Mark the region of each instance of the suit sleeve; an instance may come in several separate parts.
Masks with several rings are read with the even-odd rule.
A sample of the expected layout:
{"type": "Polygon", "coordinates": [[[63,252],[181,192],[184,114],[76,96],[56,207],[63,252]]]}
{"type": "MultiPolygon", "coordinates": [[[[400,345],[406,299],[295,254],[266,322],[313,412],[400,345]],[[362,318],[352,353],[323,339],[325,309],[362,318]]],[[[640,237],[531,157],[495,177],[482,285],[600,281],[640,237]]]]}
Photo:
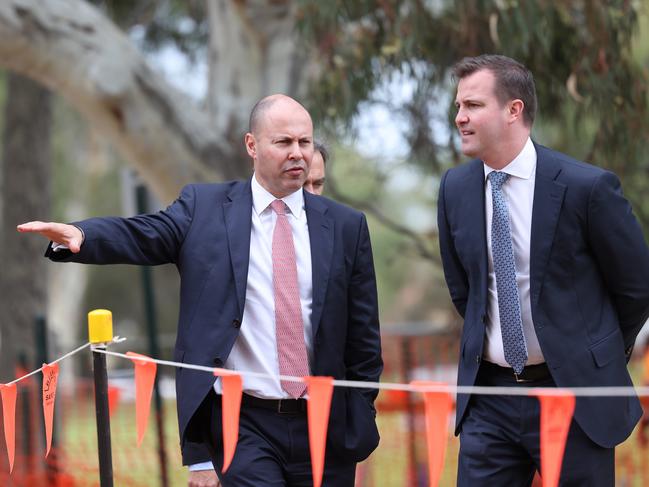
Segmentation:
{"type": "Polygon", "coordinates": [[[630,350],[638,333],[649,316],[649,252],[640,227],[632,212],[629,202],[623,197],[619,180],[613,173],[605,172],[594,184],[590,194],[588,214],[589,242],[593,251],[607,288],[612,298],[618,317],[625,344],[625,349],[630,350]]]}
{"type": "Polygon", "coordinates": [[[438,235],[440,250],[445,278],[452,300],[459,313],[464,319],[469,290],[467,277],[454,245],[454,241],[450,229],[446,207],[446,183],[448,172],[441,179],[438,201],[438,235]]]}
{"type": "Polygon", "coordinates": [[[204,443],[200,443],[186,440],[181,444],[182,462],[184,466],[188,466],[206,462],[211,462],[211,458],[204,443]]]}
{"type": "MultiPolygon", "coordinates": [[[[360,225],[355,257],[351,278],[348,289],[349,302],[348,313],[348,333],[345,350],[346,378],[350,380],[367,381],[378,381],[383,367],[381,351],[377,291],[375,273],[369,233],[365,218],[363,215],[360,225]]],[[[371,389],[358,389],[361,393],[367,396],[371,404],[377,396],[379,390],[371,389]]]]}
{"type": "Polygon", "coordinates": [[[72,254],[69,250],[53,251],[51,244],[44,255],[54,261],[96,264],[121,264],[154,265],[176,262],[179,250],[191,225],[195,199],[195,189],[191,184],[183,189],[179,198],[164,210],[157,213],[126,218],[111,217],[93,218],[73,223],[83,231],[85,237],[79,254],[72,254]]]}

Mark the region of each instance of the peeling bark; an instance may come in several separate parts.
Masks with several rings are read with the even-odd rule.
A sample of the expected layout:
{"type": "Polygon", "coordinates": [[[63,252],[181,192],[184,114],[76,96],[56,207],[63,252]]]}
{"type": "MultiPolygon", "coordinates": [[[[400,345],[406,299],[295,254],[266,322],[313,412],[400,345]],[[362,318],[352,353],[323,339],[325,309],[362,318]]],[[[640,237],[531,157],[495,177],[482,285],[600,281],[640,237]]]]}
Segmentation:
{"type": "Polygon", "coordinates": [[[173,199],[182,185],[192,181],[223,180],[247,173],[247,165],[241,160],[236,164],[224,164],[236,156],[224,137],[213,129],[205,112],[197,107],[190,99],[170,86],[156,73],[152,71],[129,38],[92,6],[81,0],[6,0],[0,3],[0,66],[29,77],[46,86],[64,98],[100,132],[107,136],[122,155],[134,165],[164,202],[173,199]]]}

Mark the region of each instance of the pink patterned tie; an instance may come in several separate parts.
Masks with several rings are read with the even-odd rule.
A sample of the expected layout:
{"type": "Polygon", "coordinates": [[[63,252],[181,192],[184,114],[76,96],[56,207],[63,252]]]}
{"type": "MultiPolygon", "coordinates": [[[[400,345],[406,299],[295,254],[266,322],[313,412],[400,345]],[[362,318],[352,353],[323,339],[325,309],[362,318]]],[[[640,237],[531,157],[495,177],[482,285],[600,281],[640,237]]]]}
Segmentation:
{"type": "MultiPolygon", "coordinates": [[[[280,200],[276,200],[271,203],[272,209],[276,212],[277,218],[273,234],[272,249],[273,271],[273,285],[275,301],[276,335],[280,374],[302,377],[309,375],[309,370],[307,354],[304,337],[304,326],[302,316],[298,285],[296,259],[291,226],[286,214],[286,204],[280,200]]],[[[294,398],[302,397],[306,389],[306,384],[299,382],[281,381],[282,388],[294,398]]]]}

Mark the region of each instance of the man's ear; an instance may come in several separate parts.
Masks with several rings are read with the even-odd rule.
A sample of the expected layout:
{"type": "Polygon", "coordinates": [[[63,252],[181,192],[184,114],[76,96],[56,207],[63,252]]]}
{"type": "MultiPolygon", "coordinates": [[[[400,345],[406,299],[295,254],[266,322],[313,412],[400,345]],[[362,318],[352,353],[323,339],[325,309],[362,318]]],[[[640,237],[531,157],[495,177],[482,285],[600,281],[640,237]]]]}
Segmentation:
{"type": "Polygon", "coordinates": [[[517,120],[523,120],[524,102],[519,99],[514,99],[509,102],[508,110],[509,112],[510,120],[512,123],[517,120]]]}
{"type": "Polygon", "coordinates": [[[256,141],[255,136],[251,133],[246,133],[245,136],[244,141],[247,152],[253,159],[255,159],[257,154],[256,141]]]}

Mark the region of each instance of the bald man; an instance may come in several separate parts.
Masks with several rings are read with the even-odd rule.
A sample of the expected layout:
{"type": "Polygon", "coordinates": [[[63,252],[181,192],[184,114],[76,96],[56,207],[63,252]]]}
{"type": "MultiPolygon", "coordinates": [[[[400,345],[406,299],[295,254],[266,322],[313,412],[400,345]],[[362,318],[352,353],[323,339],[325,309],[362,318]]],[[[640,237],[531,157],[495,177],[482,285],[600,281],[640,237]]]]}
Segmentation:
{"type": "MultiPolygon", "coordinates": [[[[187,481],[187,487],[220,487],[220,483],[208,454],[206,450],[197,445],[186,445],[183,451],[184,464],[189,467],[189,475],[187,481]]],[[[313,143],[313,155],[308,175],[302,187],[310,193],[320,195],[324,192],[325,174],[325,167],[329,158],[329,152],[324,144],[316,140],[313,143]]]]}
{"type": "MultiPolygon", "coordinates": [[[[123,263],[142,265],[175,264],[181,277],[180,310],[174,361],[260,373],[270,377],[244,375],[238,446],[232,463],[224,474],[221,407],[221,381],[210,374],[189,369],[177,369],[176,381],[179,428],[184,464],[195,464],[208,453],[223,486],[312,486],[304,383],[279,381],[278,375],[314,375],[361,381],[378,381],[382,368],[375,274],[367,224],[362,213],[302,190],[313,158],[313,124],[307,111],[296,101],[281,94],[259,100],[252,111],[244,145],[254,164],[254,175],[250,180],[217,184],[194,184],[185,187],[176,201],[160,213],[129,218],[94,218],[73,224],[32,222],[18,226],[20,232],[38,232],[52,241],[46,255],[56,261],[102,264],[123,263]]],[[[379,444],[373,405],[377,390],[336,388],[332,399],[323,486],[353,487],[356,463],[366,458],[379,444]]]]}

